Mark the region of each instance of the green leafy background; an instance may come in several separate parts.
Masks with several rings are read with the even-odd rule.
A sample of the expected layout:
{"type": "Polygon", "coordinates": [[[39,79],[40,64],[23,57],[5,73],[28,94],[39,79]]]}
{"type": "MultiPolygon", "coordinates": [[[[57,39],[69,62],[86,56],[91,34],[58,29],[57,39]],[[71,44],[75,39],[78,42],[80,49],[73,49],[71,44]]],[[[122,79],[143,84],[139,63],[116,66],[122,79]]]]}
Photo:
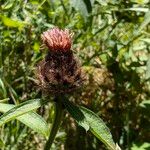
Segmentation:
{"type": "MultiPolygon", "coordinates": [[[[150,118],[150,106],[150,48],[150,35],[149,33],[150,11],[148,7],[148,0],[81,0],[28,0],[23,1],[15,0],[1,0],[0,3],[0,103],[9,103],[13,108],[13,104],[17,105],[27,100],[41,98],[42,94],[35,83],[35,66],[44,56],[46,52],[43,50],[40,51],[41,41],[40,36],[42,32],[55,26],[62,28],[68,28],[74,32],[73,44],[72,49],[81,62],[84,71],[87,77],[87,82],[83,89],[74,93],[70,99],[76,103],[84,106],[90,109],[99,115],[107,124],[113,136],[114,141],[116,142],[124,149],[138,150],[139,149],[147,150],[150,146],[150,118]]],[[[9,149],[14,150],[18,150],[24,148],[24,150],[42,150],[45,143],[46,138],[16,120],[2,126],[0,129],[0,149],[5,150],[9,149]]],[[[54,143],[52,149],[61,149],[70,150],[83,149],[97,150],[105,149],[104,145],[95,138],[91,133],[87,132],[80,127],[76,125],[75,121],[67,114],[57,135],[54,143]]],[[[51,103],[36,110],[47,122],[49,128],[52,122],[54,113],[51,103]]],[[[4,105],[0,105],[0,110],[3,114],[9,106],[8,104],[4,111],[4,105]]],[[[47,132],[42,130],[41,132],[47,132]]]]}

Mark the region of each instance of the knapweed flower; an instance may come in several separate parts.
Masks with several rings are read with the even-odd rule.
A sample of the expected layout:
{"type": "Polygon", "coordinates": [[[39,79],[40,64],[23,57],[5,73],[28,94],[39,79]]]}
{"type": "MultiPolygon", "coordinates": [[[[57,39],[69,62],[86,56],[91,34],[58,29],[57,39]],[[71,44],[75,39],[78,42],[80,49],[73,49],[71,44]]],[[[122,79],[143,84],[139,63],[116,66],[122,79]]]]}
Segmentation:
{"type": "Polygon", "coordinates": [[[75,58],[71,49],[71,35],[68,30],[62,30],[57,28],[53,28],[43,33],[41,37],[44,45],[48,47],[48,52],[44,60],[43,60],[38,64],[37,69],[37,75],[39,83],[38,83],[43,90],[49,93],[49,92],[56,93],[67,93],[72,91],[81,85],[82,81],[82,77],[81,68],[75,58]]]}
{"type": "Polygon", "coordinates": [[[52,28],[54,29],[51,29],[43,33],[41,36],[42,39],[44,44],[51,50],[49,51],[62,53],[64,52],[68,52],[70,50],[71,46],[71,35],[73,34],[69,33],[69,30],[65,29],[67,30],[63,30],[56,28],[52,28]]]}

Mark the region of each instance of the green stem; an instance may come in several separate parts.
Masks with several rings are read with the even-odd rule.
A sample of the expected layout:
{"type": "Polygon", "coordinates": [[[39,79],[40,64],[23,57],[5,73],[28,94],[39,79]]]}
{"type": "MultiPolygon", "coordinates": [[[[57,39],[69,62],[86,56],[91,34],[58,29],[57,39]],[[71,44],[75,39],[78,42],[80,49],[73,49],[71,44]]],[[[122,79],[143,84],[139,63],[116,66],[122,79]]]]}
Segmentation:
{"type": "Polygon", "coordinates": [[[59,128],[62,118],[63,114],[63,110],[62,101],[61,100],[63,97],[61,99],[58,97],[56,97],[55,108],[55,113],[54,120],[51,130],[48,141],[46,142],[45,149],[43,150],[50,150],[50,149],[55,138],[57,132],[59,128]]]}

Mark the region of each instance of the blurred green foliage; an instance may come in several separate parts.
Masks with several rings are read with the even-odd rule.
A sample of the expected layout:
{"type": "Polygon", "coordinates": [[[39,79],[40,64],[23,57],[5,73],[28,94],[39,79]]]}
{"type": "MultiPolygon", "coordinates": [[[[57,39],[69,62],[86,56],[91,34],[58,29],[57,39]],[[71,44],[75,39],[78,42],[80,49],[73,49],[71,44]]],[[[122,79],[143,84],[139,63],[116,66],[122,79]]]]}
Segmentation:
{"type": "MultiPolygon", "coordinates": [[[[145,150],[150,148],[150,115],[149,103],[150,99],[150,25],[150,13],[148,0],[56,0],[0,0],[0,102],[6,102],[12,104],[18,104],[32,98],[41,98],[41,93],[36,86],[35,82],[34,71],[37,62],[43,58],[45,51],[40,51],[41,40],[39,35],[44,31],[55,26],[62,28],[68,28],[74,32],[73,46],[72,48],[81,61],[83,68],[87,75],[88,81],[85,88],[80,92],[73,95],[72,98],[76,103],[84,105],[100,115],[105,121],[109,127],[116,142],[124,149],[138,149],[139,145],[145,150]]],[[[44,138],[32,131],[21,123],[17,121],[13,121],[8,123],[0,129],[0,149],[20,150],[23,146],[25,150],[35,150],[42,149],[45,142],[44,138]]],[[[71,150],[82,149],[94,150],[105,149],[100,142],[89,133],[85,133],[85,131],[76,125],[74,121],[67,115],[53,145],[53,149],[71,150]]],[[[45,106],[39,110],[39,114],[43,116],[51,123],[53,116],[53,108],[49,106],[45,106]]]]}

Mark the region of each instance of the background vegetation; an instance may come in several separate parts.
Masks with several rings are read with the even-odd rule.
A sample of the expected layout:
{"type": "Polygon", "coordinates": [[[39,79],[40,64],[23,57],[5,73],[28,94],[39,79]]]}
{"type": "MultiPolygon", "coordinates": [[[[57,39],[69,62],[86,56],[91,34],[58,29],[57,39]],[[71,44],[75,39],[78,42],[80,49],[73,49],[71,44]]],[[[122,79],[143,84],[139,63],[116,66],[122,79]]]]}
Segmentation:
{"type": "MultiPolygon", "coordinates": [[[[42,96],[35,83],[34,69],[38,61],[44,57],[44,50],[40,51],[41,40],[39,35],[44,31],[55,26],[71,29],[74,33],[73,46],[72,48],[80,60],[88,78],[86,85],[83,90],[76,93],[72,96],[72,100],[89,108],[101,116],[110,129],[114,139],[123,149],[140,150],[146,150],[150,149],[150,95],[150,38],[149,29],[150,15],[148,0],[56,0],[0,0],[0,102],[14,104],[18,104],[24,101],[35,98],[41,98],[42,96]]],[[[40,135],[36,133],[21,123],[15,120],[0,128],[0,149],[11,150],[42,150],[46,140],[40,135]]],[[[77,149],[98,150],[105,149],[101,143],[94,137],[90,133],[86,133],[81,127],[77,126],[70,116],[67,114],[65,119],[53,145],[53,149],[77,150],[77,149]]],[[[53,118],[53,108],[50,104],[38,110],[39,114],[43,116],[48,122],[50,126],[53,118]]]]}

